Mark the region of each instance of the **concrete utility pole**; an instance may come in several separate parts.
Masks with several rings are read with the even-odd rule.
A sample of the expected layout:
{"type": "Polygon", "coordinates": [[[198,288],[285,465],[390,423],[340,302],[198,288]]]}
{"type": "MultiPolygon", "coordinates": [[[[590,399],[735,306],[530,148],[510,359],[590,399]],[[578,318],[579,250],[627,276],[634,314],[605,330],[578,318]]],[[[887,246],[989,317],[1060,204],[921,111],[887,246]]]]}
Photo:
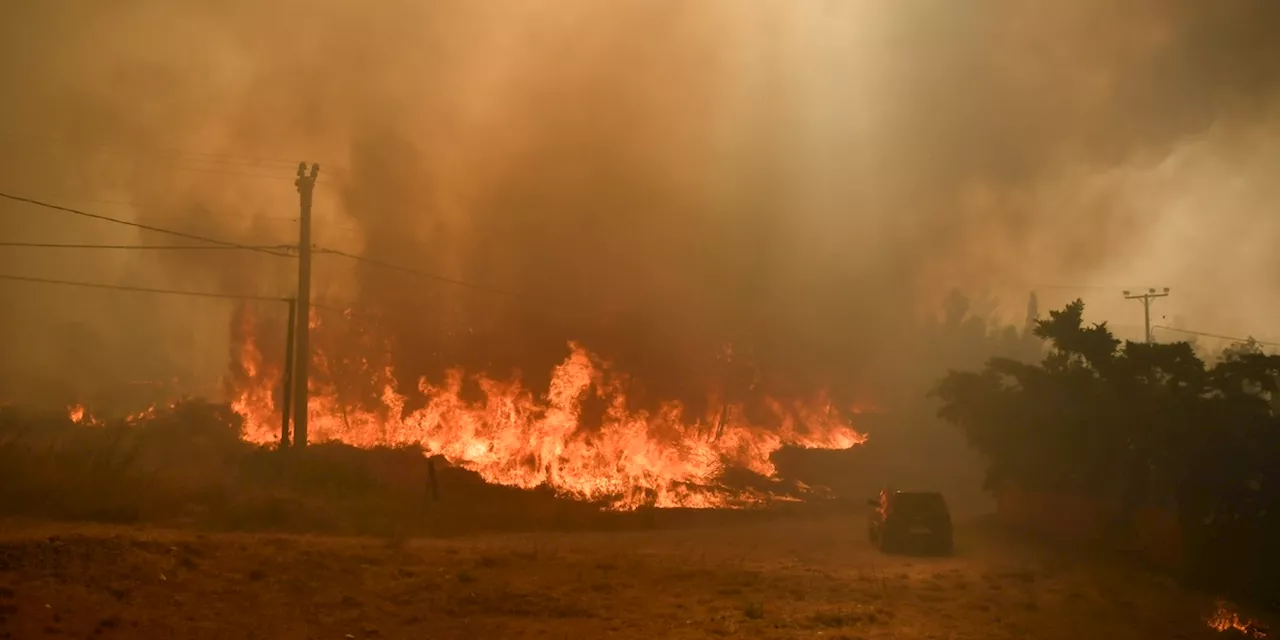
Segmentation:
{"type": "Polygon", "coordinates": [[[293,443],[298,449],[307,445],[309,362],[310,358],[309,339],[311,249],[311,209],[313,192],[319,169],[318,164],[312,164],[308,176],[305,163],[299,163],[295,184],[300,197],[299,275],[297,296],[295,365],[293,372],[295,386],[294,431],[293,443]]]}
{"type": "Polygon", "coordinates": [[[1156,289],[1150,288],[1147,293],[1141,294],[1131,294],[1129,290],[1123,292],[1125,298],[1132,300],[1140,300],[1144,307],[1144,316],[1145,338],[1146,344],[1152,344],[1153,340],[1150,312],[1151,301],[1156,298],[1165,297],[1169,295],[1170,289],[1166,286],[1161,293],[1157,293],[1156,289]]]}

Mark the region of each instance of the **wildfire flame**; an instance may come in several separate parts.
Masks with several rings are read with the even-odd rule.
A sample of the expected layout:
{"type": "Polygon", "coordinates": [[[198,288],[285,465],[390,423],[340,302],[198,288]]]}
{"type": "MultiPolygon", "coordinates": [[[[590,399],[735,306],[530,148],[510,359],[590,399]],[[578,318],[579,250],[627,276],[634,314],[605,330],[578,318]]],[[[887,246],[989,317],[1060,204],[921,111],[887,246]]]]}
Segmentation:
{"type": "MultiPolygon", "coordinates": [[[[106,424],[99,416],[95,415],[82,404],[77,403],[67,406],[67,417],[71,422],[82,425],[99,426],[106,424]]],[[[125,424],[138,424],[157,417],[162,409],[171,409],[178,405],[176,400],[166,403],[154,404],[142,410],[125,416],[120,420],[125,424]]]]}
{"type": "MultiPolygon", "coordinates": [[[[157,416],[157,407],[153,405],[143,410],[126,416],[124,420],[127,424],[131,424],[151,419],[157,416]]],[[[174,403],[170,403],[170,407],[171,409],[174,403]]]]}
{"type": "MultiPolygon", "coordinates": [[[[792,497],[724,486],[722,475],[730,468],[746,469],[767,478],[778,478],[770,456],[785,446],[842,450],[864,443],[867,437],[850,427],[823,393],[803,401],[763,400],[769,426],[752,423],[742,405],[715,400],[704,415],[692,415],[681,402],[664,402],[651,411],[628,409],[628,380],[577,343],[570,343],[568,356],[553,369],[548,392],[537,396],[517,379],[501,380],[450,369],[439,384],[419,380],[422,407],[406,411],[410,399],[401,392],[392,367],[357,358],[357,368],[371,379],[362,385],[374,391],[375,402],[354,403],[342,400],[332,374],[334,365],[320,348],[313,351],[308,410],[310,442],[336,441],[359,447],[417,445],[428,455],[439,455],[492,483],[529,489],[545,486],[568,498],[607,502],[612,509],[629,510],[642,506],[698,508],[736,507],[768,500],[796,500],[792,497]],[[603,408],[597,421],[584,420],[584,403],[592,399],[603,408]],[[479,399],[464,399],[464,384],[479,388],[479,399]]],[[[277,395],[283,372],[259,350],[253,316],[239,314],[228,386],[232,409],[244,419],[244,439],[261,445],[277,442],[280,419],[277,395]]],[[[68,406],[68,417],[77,424],[101,424],[82,404],[68,406]]],[[[124,424],[138,424],[158,415],[156,405],[124,418],[124,424]]],[[[850,412],[857,416],[868,409],[856,405],[850,412]]]]}
{"type": "Polygon", "coordinates": [[[1238,613],[1231,610],[1225,602],[1219,601],[1215,613],[1207,619],[1207,623],[1209,627],[1217,631],[1222,632],[1233,630],[1248,637],[1259,638],[1267,638],[1267,632],[1261,628],[1255,620],[1241,618],[1238,613]]]}
{"type": "MultiPolygon", "coordinates": [[[[577,343],[569,343],[569,354],[553,371],[548,393],[536,396],[517,379],[501,380],[451,369],[437,385],[422,379],[417,386],[426,404],[409,412],[391,366],[370,367],[378,397],[373,406],[354,407],[339,400],[336,386],[325,381],[330,364],[321,350],[314,351],[308,410],[310,442],[337,441],[361,447],[419,445],[430,455],[442,455],[451,463],[476,472],[487,482],[523,488],[549,487],[560,495],[582,500],[609,502],[611,508],[627,510],[642,506],[704,508],[732,506],[761,501],[761,496],[725,487],[720,479],[727,468],[743,468],[772,479],[778,476],[770,456],[784,446],[845,450],[867,439],[844,421],[823,394],[800,403],[766,399],[772,426],[751,424],[742,406],[712,401],[708,415],[692,416],[681,402],[666,402],[654,411],[628,410],[627,380],[577,343]],[[584,424],[584,401],[592,397],[605,407],[598,426],[584,424]],[[463,384],[475,384],[481,392],[479,400],[463,399],[463,384]]],[[[280,421],[276,392],[282,379],[279,367],[269,366],[253,339],[252,320],[246,317],[238,330],[243,339],[235,356],[238,370],[229,387],[233,409],[245,419],[245,438],[263,444],[277,441],[280,421]]]]}

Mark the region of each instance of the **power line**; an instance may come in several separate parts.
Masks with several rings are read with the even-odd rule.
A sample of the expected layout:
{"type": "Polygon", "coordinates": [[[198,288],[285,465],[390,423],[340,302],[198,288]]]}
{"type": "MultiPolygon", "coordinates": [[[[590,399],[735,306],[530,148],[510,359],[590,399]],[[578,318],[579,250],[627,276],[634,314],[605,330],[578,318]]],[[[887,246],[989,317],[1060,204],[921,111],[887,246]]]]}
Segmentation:
{"type": "MultiPolygon", "coordinates": [[[[124,207],[149,215],[159,212],[150,206],[134,201],[110,199],[104,199],[84,194],[64,193],[38,197],[39,199],[50,200],[56,200],[79,203],[124,207]]],[[[264,219],[297,222],[297,218],[285,215],[279,216],[272,216],[254,215],[254,221],[264,219]]],[[[225,212],[209,211],[210,214],[225,215],[225,212]]]]}
{"type": "Polygon", "coordinates": [[[417,270],[371,258],[337,250],[318,247],[314,249],[318,253],[337,255],[382,268],[400,272],[444,283],[498,295],[516,298],[527,298],[527,295],[487,285],[477,284],[454,278],[417,270]]]}
{"type": "Polygon", "coordinates": [[[0,192],[0,197],[14,201],[66,212],[90,218],[183,238],[206,242],[227,247],[231,247],[283,257],[292,257],[287,253],[226,241],[190,233],[163,228],[92,213],[77,209],[49,203],[33,199],[0,192]]]}
{"type": "Polygon", "coordinates": [[[211,292],[202,292],[124,285],[119,285],[47,278],[9,274],[0,274],[0,280],[90,288],[110,290],[138,292],[197,297],[227,299],[287,302],[289,298],[241,294],[230,294],[211,292]]]}
{"type": "MultiPolygon", "coordinates": [[[[0,241],[0,247],[48,248],[71,249],[109,249],[132,250],[241,250],[241,247],[218,245],[176,245],[102,244],[54,243],[19,242],[6,242],[0,241]]],[[[267,245],[265,246],[248,246],[244,248],[271,250],[290,250],[292,245],[267,245]]]]}
{"type": "MultiPolygon", "coordinates": [[[[146,205],[134,201],[100,199],[85,195],[65,194],[53,195],[46,198],[83,203],[125,207],[152,217],[177,217],[175,216],[165,216],[163,212],[146,205]]],[[[254,223],[268,222],[283,224],[297,225],[299,221],[298,216],[280,215],[271,215],[256,213],[250,217],[254,223]]],[[[339,216],[330,209],[317,211],[321,221],[328,221],[321,227],[326,228],[340,229],[349,231],[359,228],[355,225],[347,224],[337,224],[332,221],[339,216]]],[[[227,211],[207,211],[212,215],[228,216],[227,211]]]]}
{"type": "Polygon", "coordinates": [[[1191,335],[1218,339],[1229,340],[1240,343],[1245,343],[1251,340],[1257,344],[1276,347],[1280,347],[1280,343],[1262,341],[1251,338],[1242,338],[1189,330],[1181,329],[1165,326],[1153,325],[1152,329],[1157,329],[1171,331],[1191,335]]]}
{"type": "MultiPolygon", "coordinates": [[[[146,213],[151,216],[162,213],[145,205],[133,202],[118,200],[80,199],[80,201],[95,204],[101,204],[131,208],[136,211],[146,213]]],[[[255,224],[265,222],[294,225],[299,224],[299,217],[286,215],[271,215],[256,213],[250,217],[255,224]]],[[[322,210],[317,212],[319,220],[327,223],[320,226],[324,228],[338,229],[349,231],[358,229],[357,225],[347,224],[338,224],[332,221],[340,216],[331,210],[322,210]]],[[[226,211],[210,211],[211,214],[220,215],[227,215],[226,211]]]]}

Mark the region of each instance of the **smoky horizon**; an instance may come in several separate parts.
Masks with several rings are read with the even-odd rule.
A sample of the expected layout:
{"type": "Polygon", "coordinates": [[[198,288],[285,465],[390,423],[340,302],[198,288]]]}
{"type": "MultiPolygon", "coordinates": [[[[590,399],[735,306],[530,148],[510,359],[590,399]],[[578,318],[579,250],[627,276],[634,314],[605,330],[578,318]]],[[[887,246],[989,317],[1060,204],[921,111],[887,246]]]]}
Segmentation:
{"type": "MultiPolygon", "coordinates": [[[[1274,336],[1276,262],[1269,248],[1280,158],[1280,5],[1259,0],[1034,4],[997,0],[978,2],[561,2],[541,8],[517,2],[387,2],[374,9],[330,0],[181,4],[139,0],[122,4],[82,2],[20,3],[0,9],[0,74],[9,90],[0,105],[0,192],[120,219],[285,252],[298,243],[297,163],[320,164],[313,209],[315,345],[336,365],[320,376],[391,367],[406,394],[454,369],[522,382],[542,394],[575,343],[632,383],[631,401],[650,408],[677,399],[702,415],[724,395],[800,398],[823,392],[838,406],[917,401],[924,381],[948,365],[924,336],[954,290],[966,292],[974,316],[1020,327],[1032,290],[1044,309],[1084,297],[1092,316],[1139,340],[1142,312],[1120,290],[1172,287],[1172,295],[1152,306],[1156,324],[1231,336],[1274,336]]],[[[274,359],[284,344],[283,303],[178,297],[3,281],[4,380],[12,395],[52,402],[129,386],[165,385],[180,393],[225,398],[224,378],[237,367],[246,313],[256,319],[255,340],[274,359]]],[[[243,250],[76,250],[0,247],[0,274],[272,298],[290,297],[296,286],[296,259],[243,250]]],[[[191,244],[196,242],[6,199],[0,203],[0,235],[14,243],[191,244]]],[[[366,376],[342,383],[356,399],[375,393],[366,376]]]]}

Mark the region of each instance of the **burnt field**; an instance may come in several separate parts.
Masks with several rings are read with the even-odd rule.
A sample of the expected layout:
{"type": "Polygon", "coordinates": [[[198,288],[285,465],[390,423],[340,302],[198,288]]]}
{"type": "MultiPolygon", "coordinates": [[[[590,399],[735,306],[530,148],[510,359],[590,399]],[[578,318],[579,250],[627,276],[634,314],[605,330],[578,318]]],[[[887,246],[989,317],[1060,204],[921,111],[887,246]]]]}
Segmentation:
{"type": "Polygon", "coordinates": [[[78,525],[6,521],[0,540],[0,638],[560,638],[577,637],[654,638],[1231,638],[1206,624],[1216,605],[1210,596],[1181,589],[1172,580],[1101,557],[1046,548],[1008,536],[981,519],[958,526],[958,555],[947,558],[883,557],[866,543],[862,514],[793,513],[769,519],[746,519],[721,512],[717,523],[659,530],[474,535],[444,538],[388,538],[209,533],[110,525],[78,525]]]}

